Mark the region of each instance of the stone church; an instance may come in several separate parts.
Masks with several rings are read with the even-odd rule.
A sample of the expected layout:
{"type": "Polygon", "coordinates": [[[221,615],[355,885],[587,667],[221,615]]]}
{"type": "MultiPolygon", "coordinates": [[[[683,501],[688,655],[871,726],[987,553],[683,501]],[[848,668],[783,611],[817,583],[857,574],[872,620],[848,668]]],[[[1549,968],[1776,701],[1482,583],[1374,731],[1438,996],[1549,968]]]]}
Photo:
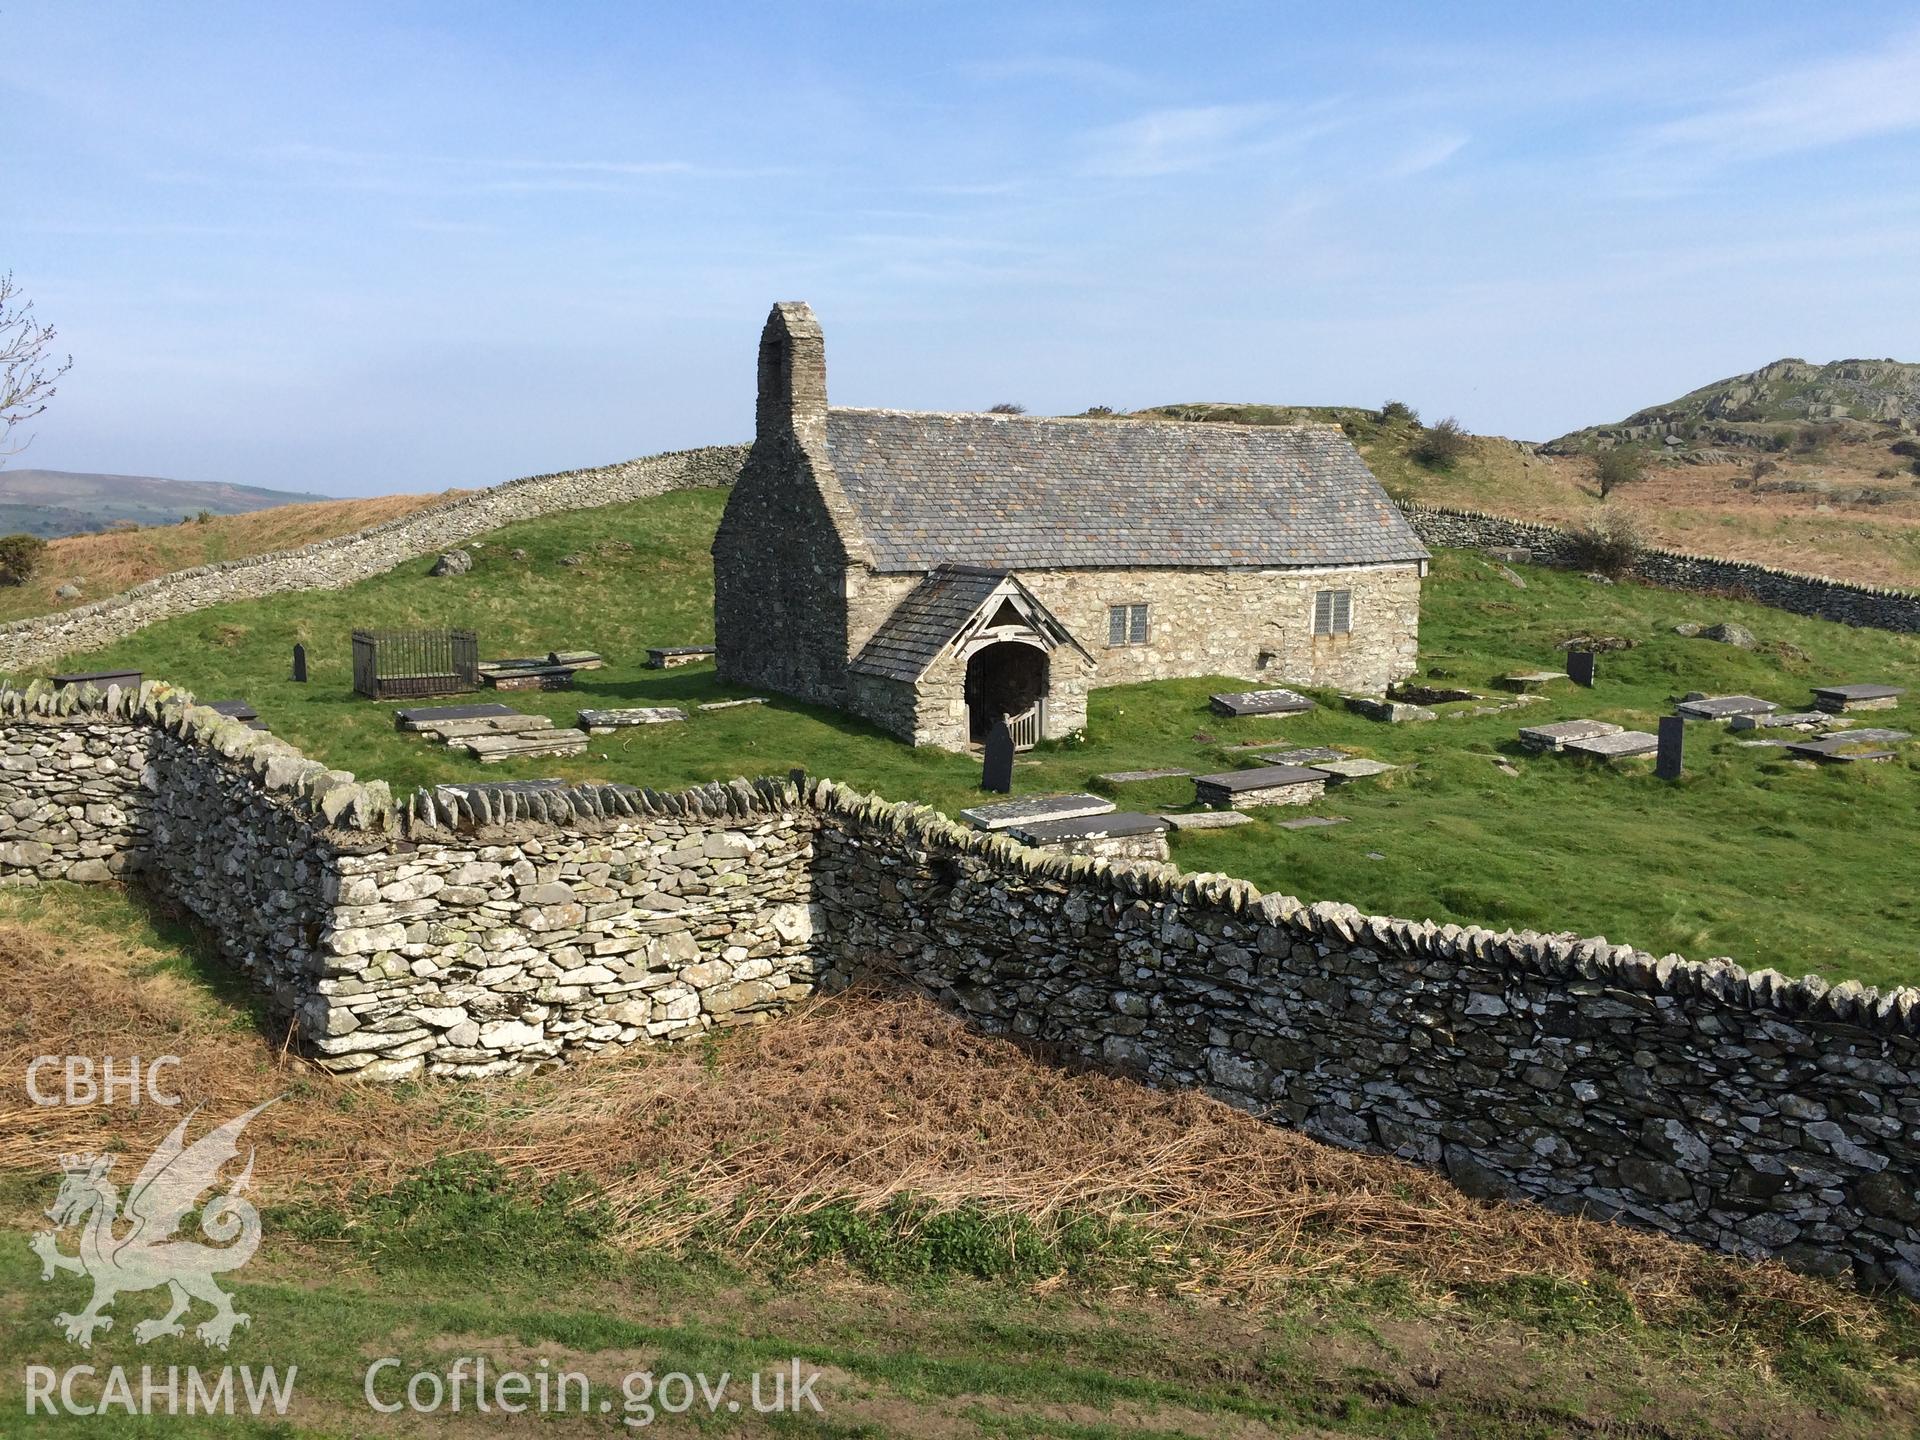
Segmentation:
{"type": "Polygon", "coordinates": [[[722,678],[853,713],[912,743],[964,750],[1003,717],[1022,746],[1083,730],[1090,687],[1174,677],[1237,676],[1258,683],[1379,692],[1414,668],[1421,582],[1430,556],[1353,447],[1335,426],[1270,427],[828,407],[822,330],[806,303],[775,305],[760,337],[755,443],[729,499],[714,545],[716,661],[722,678]]]}

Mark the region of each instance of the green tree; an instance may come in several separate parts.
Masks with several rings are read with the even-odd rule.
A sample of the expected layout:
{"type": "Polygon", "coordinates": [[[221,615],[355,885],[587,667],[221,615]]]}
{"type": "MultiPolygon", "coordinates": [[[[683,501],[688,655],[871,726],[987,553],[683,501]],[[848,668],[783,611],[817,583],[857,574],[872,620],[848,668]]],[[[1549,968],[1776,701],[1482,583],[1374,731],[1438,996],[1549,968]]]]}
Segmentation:
{"type": "Polygon", "coordinates": [[[1623,445],[1617,445],[1598,452],[1594,458],[1593,466],[1594,478],[1602,500],[1622,486],[1636,482],[1643,478],[1647,467],[1647,459],[1643,451],[1623,445]]]}
{"type": "Polygon", "coordinates": [[[1468,449],[1468,436],[1454,417],[1449,416],[1422,431],[1411,447],[1410,453],[1417,462],[1433,470],[1451,470],[1468,449]]]}
{"type": "Polygon", "coordinates": [[[32,574],[46,548],[46,542],[39,537],[24,532],[0,536],[0,585],[15,586],[23,584],[32,574]]]}

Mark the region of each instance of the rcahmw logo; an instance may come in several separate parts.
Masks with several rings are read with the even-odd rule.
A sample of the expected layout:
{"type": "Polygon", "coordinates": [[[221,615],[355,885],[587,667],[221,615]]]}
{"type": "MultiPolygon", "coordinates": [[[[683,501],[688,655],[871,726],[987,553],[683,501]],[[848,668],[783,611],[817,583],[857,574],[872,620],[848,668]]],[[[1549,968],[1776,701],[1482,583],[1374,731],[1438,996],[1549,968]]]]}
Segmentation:
{"type": "MultiPolygon", "coordinates": [[[[35,1234],[29,1244],[42,1263],[43,1282],[65,1271],[90,1280],[93,1294],[83,1308],[53,1317],[68,1342],[90,1349],[96,1333],[112,1330],[115,1318],[106,1311],[120,1294],[166,1287],[171,1302],[165,1314],[140,1321],[132,1330],[136,1344],[185,1335],[183,1319],[197,1299],[214,1309],[193,1331],[202,1343],[225,1351],[236,1328],[249,1326],[250,1316],[237,1310],[215,1277],[241,1268],[259,1248],[260,1220],[254,1204],[243,1196],[252,1180],[253,1154],[250,1147],[242,1171],[222,1188],[221,1170],[239,1155],[242,1131],[275,1100],[269,1100],[188,1143],[185,1136],[197,1110],[179,1122],[140,1169],[124,1199],[110,1177],[116,1156],[73,1153],[61,1158],[61,1187],[46,1214],[53,1226],[35,1234]],[[209,1191],[217,1192],[199,1212],[199,1230],[210,1244],[175,1236],[183,1219],[209,1191]],[[61,1233],[77,1230],[76,1253],[60,1250],[61,1233]]],[[[141,1367],[137,1386],[122,1368],[30,1366],[25,1375],[28,1413],[100,1414],[122,1409],[127,1413],[233,1413],[237,1403],[258,1415],[266,1406],[281,1414],[291,1400],[297,1366],[278,1376],[273,1368],[231,1367],[204,1373],[192,1367],[141,1367]]]]}

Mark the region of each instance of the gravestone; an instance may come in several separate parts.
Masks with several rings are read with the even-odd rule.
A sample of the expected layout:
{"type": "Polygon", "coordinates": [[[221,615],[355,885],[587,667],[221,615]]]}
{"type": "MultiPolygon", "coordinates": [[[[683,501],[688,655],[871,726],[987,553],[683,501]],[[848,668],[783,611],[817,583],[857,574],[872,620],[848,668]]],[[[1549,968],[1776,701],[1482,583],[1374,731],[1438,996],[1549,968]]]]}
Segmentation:
{"type": "Polygon", "coordinates": [[[1585,688],[1592,688],[1594,682],[1595,656],[1593,651],[1573,651],[1568,654],[1567,665],[1567,674],[1575,684],[1585,688]]]}
{"type": "Polygon", "coordinates": [[[292,680],[297,683],[306,683],[308,679],[307,658],[305,647],[303,643],[296,643],[293,648],[292,659],[292,680]]]}
{"type": "Polygon", "coordinates": [[[1678,780],[1682,774],[1685,732],[1687,721],[1682,715],[1660,717],[1658,725],[1658,750],[1656,760],[1656,777],[1667,780],[1678,780]]]}
{"type": "Polygon", "coordinates": [[[981,789],[991,793],[1011,794],[1015,744],[1006,721],[1003,717],[996,720],[984,743],[981,789]]]}

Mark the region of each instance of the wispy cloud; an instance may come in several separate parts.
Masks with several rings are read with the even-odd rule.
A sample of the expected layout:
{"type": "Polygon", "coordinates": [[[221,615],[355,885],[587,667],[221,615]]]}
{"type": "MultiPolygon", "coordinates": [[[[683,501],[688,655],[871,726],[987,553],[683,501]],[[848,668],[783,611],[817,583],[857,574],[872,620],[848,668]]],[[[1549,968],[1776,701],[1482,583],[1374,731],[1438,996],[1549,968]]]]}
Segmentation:
{"type": "Polygon", "coordinates": [[[1143,88],[1145,82],[1137,73],[1120,65],[1083,56],[1032,54],[961,63],[955,68],[962,77],[985,83],[1051,82],[1090,88],[1136,90],[1143,88]]]}
{"type": "Polygon", "coordinates": [[[1920,34],[1890,46],[1788,69],[1734,90],[1691,115],[1651,127],[1642,137],[1655,148],[1702,151],[1708,158],[1753,159],[1813,150],[1920,128],[1920,34]]]}
{"type": "Polygon", "coordinates": [[[1447,163],[1469,143],[1469,137],[1462,134],[1444,134],[1427,137],[1412,144],[1386,167],[1386,175],[1393,179],[1404,179],[1439,168],[1447,163]]]}
{"type": "Polygon", "coordinates": [[[1239,152],[1271,142],[1270,127],[1278,117],[1275,107],[1262,104],[1224,104],[1217,105],[1155,109],[1123,122],[1090,130],[1084,137],[1087,159],[1084,167],[1088,174],[1124,178],[1150,177],[1211,168],[1239,152]]]}

